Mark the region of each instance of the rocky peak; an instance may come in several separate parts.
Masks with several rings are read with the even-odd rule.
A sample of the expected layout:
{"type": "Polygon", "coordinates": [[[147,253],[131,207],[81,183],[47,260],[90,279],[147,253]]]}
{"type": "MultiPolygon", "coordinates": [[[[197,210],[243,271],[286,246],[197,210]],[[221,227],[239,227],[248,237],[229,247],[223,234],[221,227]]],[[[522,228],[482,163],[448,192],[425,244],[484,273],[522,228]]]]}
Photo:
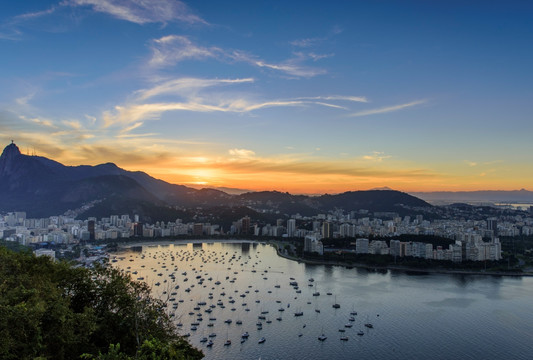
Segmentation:
{"type": "Polygon", "coordinates": [[[7,175],[11,173],[14,166],[21,155],[20,151],[16,144],[12,140],[12,143],[5,147],[0,158],[0,175],[7,175]]]}

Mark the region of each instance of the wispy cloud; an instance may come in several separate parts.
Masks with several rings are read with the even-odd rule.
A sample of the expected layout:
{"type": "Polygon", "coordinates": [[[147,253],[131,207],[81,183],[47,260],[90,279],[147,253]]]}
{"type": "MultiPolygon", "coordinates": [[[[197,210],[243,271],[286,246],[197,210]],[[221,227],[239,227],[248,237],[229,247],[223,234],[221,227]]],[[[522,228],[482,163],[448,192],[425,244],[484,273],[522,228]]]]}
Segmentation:
{"type": "Polygon", "coordinates": [[[45,16],[52,14],[57,10],[57,6],[53,6],[49,8],[44,10],[26,13],[18,15],[13,18],[14,21],[26,20],[33,19],[45,16]]]}
{"type": "Polygon", "coordinates": [[[384,159],[388,159],[392,157],[393,156],[387,155],[386,156],[384,152],[374,151],[373,150],[372,154],[363,156],[363,159],[368,161],[379,162],[383,162],[384,159]]]}
{"type": "Polygon", "coordinates": [[[187,36],[173,35],[168,35],[154,40],[151,47],[152,51],[152,56],[149,62],[149,65],[157,67],[172,66],[184,60],[191,59],[195,59],[216,58],[222,56],[224,52],[220,49],[215,47],[204,47],[194,44],[187,36]]]}
{"type": "Polygon", "coordinates": [[[300,97],[296,99],[307,100],[336,100],[341,101],[358,102],[367,103],[368,99],[366,97],[360,96],[354,96],[334,95],[331,95],[327,96],[305,97],[300,97]]]}
{"type": "Polygon", "coordinates": [[[228,151],[230,155],[234,157],[247,159],[251,158],[255,156],[255,152],[251,150],[246,149],[242,149],[234,148],[235,149],[231,149],[228,151]]]}
{"type": "Polygon", "coordinates": [[[274,107],[301,106],[306,102],[298,101],[272,101],[255,103],[242,99],[236,99],[230,102],[219,104],[209,104],[196,102],[192,101],[188,102],[162,103],[138,104],[132,104],[124,106],[116,106],[114,111],[107,111],[103,113],[103,118],[105,127],[117,124],[128,124],[144,120],[154,120],[159,118],[161,114],[170,111],[214,112],[233,112],[240,113],[249,112],[263,108],[274,107]]]}
{"type": "Polygon", "coordinates": [[[280,63],[273,63],[267,62],[257,57],[246,52],[236,50],[229,54],[228,55],[231,59],[248,63],[261,68],[266,68],[283,72],[291,76],[308,78],[328,73],[325,69],[303,65],[306,58],[303,54],[299,53],[294,54],[296,56],[280,63]]]}
{"type": "Polygon", "coordinates": [[[313,61],[317,61],[326,58],[333,57],[334,55],[333,53],[327,54],[318,54],[311,52],[307,54],[313,61]]]}
{"type": "Polygon", "coordinates": [[[221,85],[229,85],[246,83],[250,83],[254,81],[254,78],[231,79],[210,79],[188,78],[179,78],[177,79],[167,80],[149,89],[145,89],[137,91],[138,99],[140,100],[144,100],[161,95],[177,95],[190,97],[191,95],[203,89],[221,85]]]}
{"type": "Polygon", "coordinates": [[[152,0],[148,1],[144,0],[66,0],[63,4],[68,4],[72,6],[90,6],[94,11],[108,14],[117,18],[139,24],[152,23],[166,23],[172,21],[179,21],[191,24],[208,24],[205,20],[192,12],[186,4],[178,0],[152,0]]]}
{"type": "Polygon", "coordinates": [[[409,103],[375,109],[366,110],[350,114],[349,117],[358,117],[371,115],[378,114],[393,112],[397,111],[418,105],[423,104],[427,102],[427,100],[418,100],[409,103]]]}
{"type": "Polygon", "coordinates": [[[319,43],[325,40],[327,38],[323,37],[316,37],[312,38],[307,38],[294,40],[289,43],[292,45],[298,47],[306,48],[314,46],[319,43]]]}
{"type": "Polygon", "coordinates": [[[157,68],[173,66],[184,60],[204,60],[210,58],[229,63],[234,62],[243,62],[259,68],[269,69],[281,72],[294,77],[301,77],[308,78],[327,73],[325,69],[304,65],[304,63],[309,57],[302,53],[294,53],[295,56],[284,61],[277,63],[267,61],[245,51],[239,50],[227,50],[213,46],[204,46],[194,43],[189,37],[180,35],[168,35],[158,39],[154,39],[151,45],[152,55],[148,63],[151,66],[157,68]]]}
{"type": "Polygon", "coordinates": [[[141,126],[145,120],[157,120],[165,113],[171,111],[185,111],[206,113],[211,112],[223,112],[246,113],[257,111],[263,109],[276,107],[319,106],[349,111],[350,109],[339,102],[349,103],[354,102],[365,103],[369,100],[362,96],[334,95],[303,97],[288,99],[261,99],[248,92],[243,91],[235,93],[231,91],[219,91],[215,88],[222,86],[231,86],[251,84],[256,80],[251,78],[229,79],[176,78],[178,79],[167,79],[155,84],[151,87],[135,91],[131,101],[125,104],[116,106],[111,110],[105,111],[102,116],[105,128],[116,125],[127,126],[125,133],[141,126]],[[130,125],[140,123],[132,129],[130,125]],[[154,99],[167,101],[152,101],[154,99]]]}

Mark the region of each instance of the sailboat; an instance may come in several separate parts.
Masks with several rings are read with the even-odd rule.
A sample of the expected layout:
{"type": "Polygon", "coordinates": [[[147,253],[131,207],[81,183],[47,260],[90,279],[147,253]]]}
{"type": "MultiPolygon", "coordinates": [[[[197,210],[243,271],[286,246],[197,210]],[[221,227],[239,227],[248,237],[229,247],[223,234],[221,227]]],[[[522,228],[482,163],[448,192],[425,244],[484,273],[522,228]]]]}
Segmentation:
{"type": "Polygon", "coordinates": [[[316,288],[317,284],[315,282],[315,293],[314,291],[312,295],[315,296],[319,296],[320,295],[320,291],[319,293],[316,288]]]}
{"type": "Polygon", "coordinates": [[[340,308],[340,303],[339,305],[336,301],[336,295],[335,298],[335,303],[331,306],[336,309],[340,308]]]}

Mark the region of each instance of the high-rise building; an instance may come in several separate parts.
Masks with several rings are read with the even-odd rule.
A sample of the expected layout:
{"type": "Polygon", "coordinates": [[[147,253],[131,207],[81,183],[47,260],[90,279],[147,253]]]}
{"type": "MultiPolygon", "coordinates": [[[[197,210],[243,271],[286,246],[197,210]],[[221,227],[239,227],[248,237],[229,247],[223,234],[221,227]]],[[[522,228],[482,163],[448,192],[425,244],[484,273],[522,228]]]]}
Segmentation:
{"type": "Polygon", "coordinates": [[[95,222],[94,220],[90,220],[89,219],[88,224],[89,240],[93,241],[94,239],[95,241],[95,222]]]}
{"type": "Polygon", "coordinates": [[[287,222],[287,236],[290,237],[295,237],[296,233],[296,220],[294,219],[289,219],[287,222]]]}
{"type": "Polygon", "coordinates": [[[327,222],[323,222],[322,227],[322,234],[323,238],[331,238],[333,235],[333,227],[331,223],[326,221],[327,222]]]}
{"type": "Polygon", "coordinates": [[[499,235],[497,233],[497,219],[493,218],[489,218],[491,219],[487,219],[487,229],[493,232],[494,237],[495,236],[499,235]]]}
{"type": "Polygon", "coordinates": [[[250,233],[250,229],[251,223],[250,219],[248,216],[244,216],[246,217],[242,218],[242,227],[241,232],[242,234],[247,235],[250,233]]]}

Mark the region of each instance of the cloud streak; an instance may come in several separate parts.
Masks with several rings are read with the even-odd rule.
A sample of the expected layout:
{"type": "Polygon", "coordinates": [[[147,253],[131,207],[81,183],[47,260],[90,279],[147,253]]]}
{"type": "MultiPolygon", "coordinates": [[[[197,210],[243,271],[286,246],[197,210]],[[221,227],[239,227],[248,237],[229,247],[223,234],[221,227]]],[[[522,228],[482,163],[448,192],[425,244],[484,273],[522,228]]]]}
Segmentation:
{"type": "Polygon", "coordinates": [[[354,113],[347,115],[349,117],[358,117],[371,115],[380,114],[398,111],[401,110],[418,105],[423,104],[427,102],[427,100],[419,100],[408,103],[392,106],[375,109],[366,110],[354,113]]]}
{"type": "Polygon", "coordinates": [[[145,100],[162,95],[173,95],[186,96],[190,97],[190,95],[207,88],[224,85],[233,85],[237,84],[250,83],[254,82],[254,78],[230,79],[210,79],[188,78],[179,78],[177,79],[167,80],[149,89],[140,90],[136,92],[139,100],[145,100]]]}
{"type": "Polygon", "coordinates": [[[149,64],[154,67],[159,67],[172,66],[182,61],[190,59],[196,59],[217,58],[223,56],[224,52],[220,49],[216,47],[204,47],[197,45],[191,41],[188,37],[179,35],[168,35],[158,39],[154,39],[151,46],[152,54],[149,64]]]}
{"type": "MultiPolygon", "coordinates": [[[[148,63],[151,67],[160,68],[174,66],[183,61],[188,60],[199,60],[214,59],[220,61],[229,63],[234,62],[242,62],[260,68],[268,69],[280,72],[290,76],[297,77],[309,78],[328,73],[325,69],[304,65],[303,63],[308,57],[301,53],[294,54],[297,56],[278,63],[269,62],[258,57],[241,50],[227,50],[217,47],[202,46],[195,43],[187,36],[177,35],[168,35],[158,39],[154,39],[151,45],[152,55],[148,63]]],[[[325,56],[319,57],[310,57],[315,61],[325,56]]]]}
{"type": "Polygon", "coordinates": [[[193,13],[186,4],[178,0],[152,0],[148,1],[144,0],[69,0],[63,3],[73,6],[86,6],[90,7],[96,12],[105,13],[119,19],[142,25],[148,23],[165,23],[173,21],[178,21],[190,24],[208,24],[205,20],[193,13]]]}

